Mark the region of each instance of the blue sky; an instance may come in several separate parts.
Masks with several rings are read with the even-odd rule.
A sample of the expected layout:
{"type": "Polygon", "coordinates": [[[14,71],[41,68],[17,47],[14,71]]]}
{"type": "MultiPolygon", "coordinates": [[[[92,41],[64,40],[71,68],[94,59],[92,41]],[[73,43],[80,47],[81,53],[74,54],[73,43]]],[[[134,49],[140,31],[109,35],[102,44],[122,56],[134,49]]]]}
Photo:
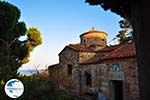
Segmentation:
{"type": "Polygon", "coordinates": [[[122,18],[115,14],[110,12],[110,11],[105,12],[100,6],[89,6],[89,4],[85,3],[85,0],[33,0],[4,0],[13,4],[18,7],[21,11],[21,16],[20,21],[25,21],[26,24],[28,28],[31,27],[36,27],[40,30],[42,34],[43,44],[34,49],[35,50],[31,53],[30,62],[22,66],[22,69],[28,69],[33,68],[36,66],[40,66],[40,68],[44,68],[47,65],[51,65],[57,63],[58,63],[58,53],[67,45],[71,43],[76,43],[80,42],[79,37],[80,34],[89,30],[93,27],[94,27],[99,30],[104,31],[108,33],[108,42],[117,34],[120,29],[118,23],[122,18]]]}

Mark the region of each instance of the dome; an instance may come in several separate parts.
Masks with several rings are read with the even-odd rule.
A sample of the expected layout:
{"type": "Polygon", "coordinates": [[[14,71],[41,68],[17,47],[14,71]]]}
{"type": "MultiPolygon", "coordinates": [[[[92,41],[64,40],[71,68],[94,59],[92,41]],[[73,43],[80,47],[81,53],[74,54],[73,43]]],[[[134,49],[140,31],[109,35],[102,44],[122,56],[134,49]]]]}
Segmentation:
{"type": "Polygon", "coordinates": [[[96,30],[93,26],[93,28],[87,32],[84,33],[80,35],[80,38],[81,42],[80,43],[89,47],[93,46],[98,47],[96,46],[101,47],[105,47],[107,44],[107,33],[100,31],[96,30]]]}
{"type": "Polygon", "coordinates": [[[106,32],[96,30],[93,26],[92,29],[87,32],[84,33],[79,36],[82,38],[95,38],[96,37],[105,39],[105,37],[106,39],[108,35],[106,34],[108,33],[104,33],[106,32]]]}

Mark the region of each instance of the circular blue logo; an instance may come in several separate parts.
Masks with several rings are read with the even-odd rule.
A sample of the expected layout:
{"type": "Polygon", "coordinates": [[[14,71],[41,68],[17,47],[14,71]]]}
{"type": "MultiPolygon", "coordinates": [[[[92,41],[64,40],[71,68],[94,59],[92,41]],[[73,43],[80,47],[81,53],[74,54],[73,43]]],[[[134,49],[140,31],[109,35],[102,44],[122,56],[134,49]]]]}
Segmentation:
{"type": "Polygon", "coordinates": [[[16,79],[12,79],[8,81],[5,85],[5,93],[11,98],[16,98],[20,97],[23,93],[24,92],[24,88],[23,84],[20,80],[16,79]]]}

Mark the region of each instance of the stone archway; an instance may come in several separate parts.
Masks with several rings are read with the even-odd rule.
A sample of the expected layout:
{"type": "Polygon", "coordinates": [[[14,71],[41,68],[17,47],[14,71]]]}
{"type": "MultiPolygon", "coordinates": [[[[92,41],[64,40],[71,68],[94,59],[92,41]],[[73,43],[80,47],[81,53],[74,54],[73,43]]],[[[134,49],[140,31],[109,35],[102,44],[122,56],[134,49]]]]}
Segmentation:
{"type": "Polygon", "coordinates": [[[82,92],[90,92],[90,88],[92,87],[92,76],[91,71],[87,70],[84,70],[82,73],[82,92]]]}

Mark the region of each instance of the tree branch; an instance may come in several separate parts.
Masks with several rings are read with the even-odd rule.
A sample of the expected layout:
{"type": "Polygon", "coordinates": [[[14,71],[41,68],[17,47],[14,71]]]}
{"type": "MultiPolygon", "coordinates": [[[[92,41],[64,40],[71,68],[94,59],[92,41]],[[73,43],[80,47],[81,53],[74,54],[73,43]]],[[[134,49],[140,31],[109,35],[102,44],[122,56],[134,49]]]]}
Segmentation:
{"type": "Polygon", "coordinates": [[[0,38],[1,41],[7,46],[8,46],[8,44],[4,39],[0,38]]]}

